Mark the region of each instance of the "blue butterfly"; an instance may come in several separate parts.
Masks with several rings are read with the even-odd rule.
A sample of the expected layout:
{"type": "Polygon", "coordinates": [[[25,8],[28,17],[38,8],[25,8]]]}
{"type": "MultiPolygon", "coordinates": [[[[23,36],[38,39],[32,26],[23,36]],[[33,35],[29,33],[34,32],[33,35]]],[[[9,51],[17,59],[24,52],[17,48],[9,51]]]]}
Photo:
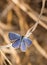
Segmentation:
{"type": "Polygon", "coordinates": [[[13,39],[14,43],[13,41],[12,47],[17,48],[15,49],[20,48],[21,50],[21,51],[25,52],[28,46],[29,47],[31,45],[32,41],[30,39],[23,36],[20,36],[20,35],[16,33],[10,32],[9,34],[9,38],[12,42],[13,39]],[[15,40],[15,41],[14,42],[14,40],[15,40]]]}

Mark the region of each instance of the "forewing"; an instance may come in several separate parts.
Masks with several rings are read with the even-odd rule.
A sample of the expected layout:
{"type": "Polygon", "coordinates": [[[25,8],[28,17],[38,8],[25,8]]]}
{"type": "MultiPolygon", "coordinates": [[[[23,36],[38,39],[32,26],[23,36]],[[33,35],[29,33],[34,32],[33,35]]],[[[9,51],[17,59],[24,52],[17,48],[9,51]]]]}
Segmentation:
{"type": "Polygon", "coordinates": [[[19,34],[10,32],[9,35],[8,35],[10,40],[20,39],[21,36],[19,34]]]}
{"type": "Polygon", "coordinates": [[[33,42],[28,38],[23,38],[23,39],[25,42],[28,48],[31,44],[33,42]]]}
{"type": "Polygon", "coordinates": [[[12,45],[12,47],[16,48],[16,49],[20,47],[21,41],[20,43],[20,39],[16,40],[12,45]]]}
{"type": "Polygon", "coordinates": [[[22,52],[25,52],[26,50],[26,45],[24,41],[23,42],[22,40],[21,45],[20,47],[22,52]]]}

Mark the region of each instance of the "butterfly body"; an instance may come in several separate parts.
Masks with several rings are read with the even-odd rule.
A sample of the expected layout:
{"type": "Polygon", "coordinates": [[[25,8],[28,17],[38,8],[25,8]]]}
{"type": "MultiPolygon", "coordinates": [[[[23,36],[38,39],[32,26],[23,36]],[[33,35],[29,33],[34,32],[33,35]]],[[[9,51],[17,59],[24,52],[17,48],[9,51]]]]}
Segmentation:
{"type": "Polygon", "coordinates": [[[21,43],[22,41],[24,37],[25,36],[21,36],[20,41],[21,39],[21,43]]]}
{"type": "Polygon", "coordinates": [[[15,41],[12,45],[12,47],[17,48],[15,49],[20,48],[21,50],[21,51],[25,52],[28,46],[29,47],[31,45],[32,41],[30,39],[23,36],[18,35],[20,34],[10,32],[9,35],[9,39],[11,40],[15,40],[15,41]]]}

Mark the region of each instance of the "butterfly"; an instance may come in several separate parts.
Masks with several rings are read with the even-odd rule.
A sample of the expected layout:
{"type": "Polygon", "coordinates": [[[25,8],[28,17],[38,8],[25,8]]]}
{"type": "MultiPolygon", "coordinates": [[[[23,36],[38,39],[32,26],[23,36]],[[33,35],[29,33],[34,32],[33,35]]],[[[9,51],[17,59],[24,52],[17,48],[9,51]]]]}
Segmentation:
{"type": "Polygon", "coordinates": [[[16,33],[10,32],[9,34],[9,38],[12,42],[13,39],[14,43],[13,41],[12,47],[17,48],[15,49],[20,48],[22,52],[25,52],[28,46],[29,48],[32,42],[30,39],[20,35],[16,33]],[[15,41],[14,42],[14,40],[15,40],[15,41]]]}

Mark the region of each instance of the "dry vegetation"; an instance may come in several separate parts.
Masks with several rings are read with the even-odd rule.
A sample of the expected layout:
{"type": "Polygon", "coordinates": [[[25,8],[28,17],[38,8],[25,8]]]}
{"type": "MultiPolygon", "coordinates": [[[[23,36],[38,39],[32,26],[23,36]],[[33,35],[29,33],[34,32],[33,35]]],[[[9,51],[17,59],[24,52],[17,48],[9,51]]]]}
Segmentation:
{"type": "Polygon", "coordinates": [[[13,2],[13,0],[0,0],[0,46],[5,46],[3,45],[11,44],[10,39],[9,41],[8,34],[9,32],[13,32],[18,33],[22,35],[26,35],[25,34],[30,27],[35,24],[35,22],[38,22],[38,21],[37,21],[42,7],[42,2],[45,1],[45,7],[43,13],[43,14],[40,19],[39,19],[39,24],[36,29],[30,37],[32,41],[32,44],[30,48],[28,48],[26,52],[21,52],[20,49],[15,49],[11,47],[7,48],[0,48],[0,65],[47,65],[47,0],[15,0],[16,3],[13,2]]]}

